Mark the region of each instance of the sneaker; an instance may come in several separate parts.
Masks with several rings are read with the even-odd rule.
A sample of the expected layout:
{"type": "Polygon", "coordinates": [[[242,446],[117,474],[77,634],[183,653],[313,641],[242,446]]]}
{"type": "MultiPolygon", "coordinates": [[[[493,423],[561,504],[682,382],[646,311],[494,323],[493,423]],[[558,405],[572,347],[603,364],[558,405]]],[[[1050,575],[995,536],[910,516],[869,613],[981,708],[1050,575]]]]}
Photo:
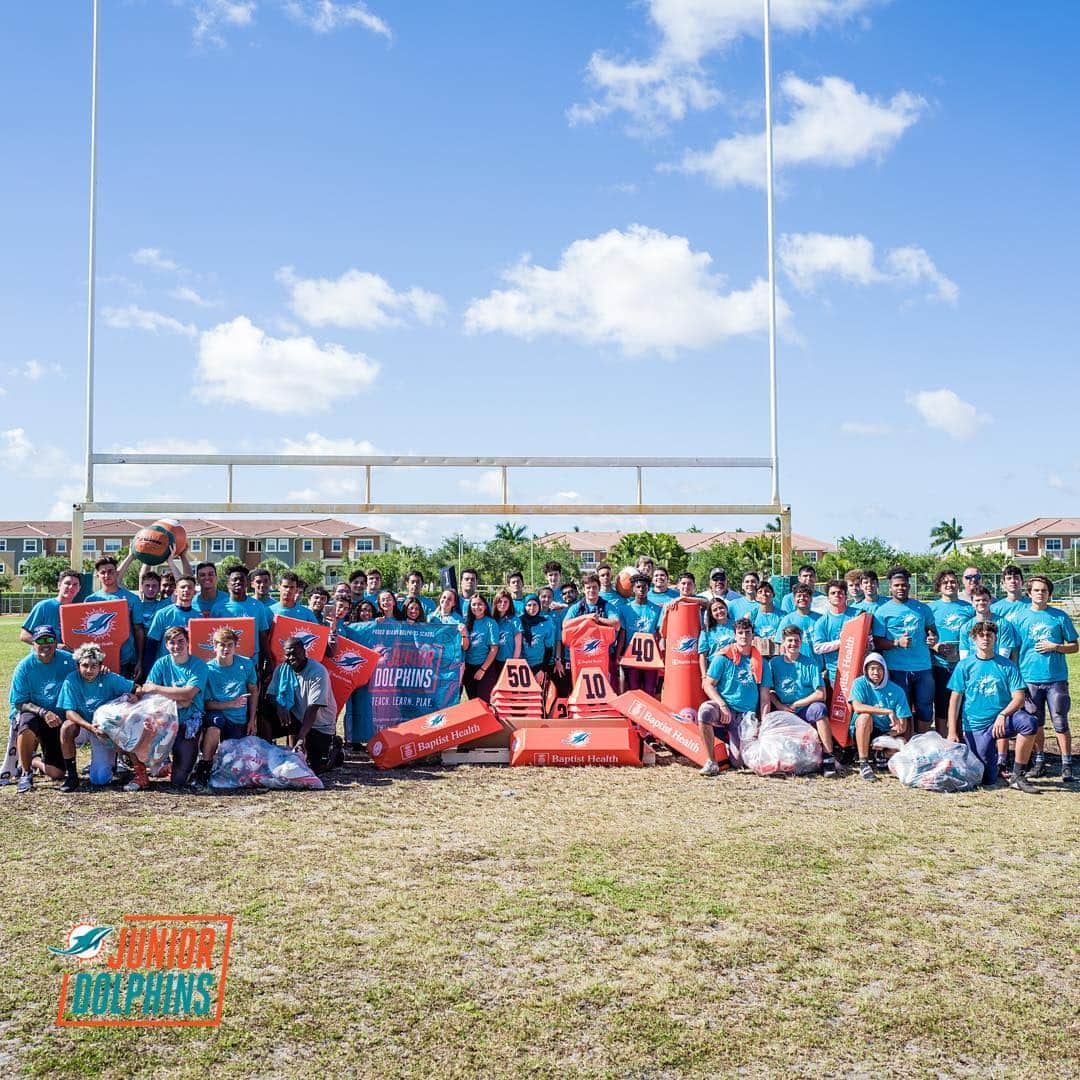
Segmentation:
{"type": "Polygon", "coordinates": [[[823,759],[823,777],[837,777],[839,769],[838,765],[834,757],[830,755],[826,755],[823,759]]]}
{"type": "Polygon", "coordinates": [[[719,766],[715,760],[709,760],[700,770],[700,775],[711,777],[719,776],[720,771],[719,766]]]}
{"type": "Polygon", "coordinates": [[[1025,774],[1016,768],[1008,782],[1009,787],[1023,792],[1029,794],[1041,794],[1038,788],[1033,785],[1025,774]]]}
{"type": "Polygon", "coordinates": [[[1042,778],[1045,774],[1046,769],[1045,762],[1045,758],[1040,757],[1033,759],[1027,772],[1028,779],[1035,779],[1042,778]]]}
{"type": "Polygon", "coordinates": [[[139,778],[134,778],[124,785],[122,789],[125,792],[132,793],[146,790],[149,786],[147,782],[140,782],[139,778]]]}
{"type": "Polygon", "coordinates": [[[859,762],[859,771],[861,779],[872,782],[879,782],[880,778],[876,774],[871,764],[867,759],[859,762]]]}
{"type": "Polygon", "coordinates": [[[1060,778],[1063,783],[1071,783],[1074,779],[1071,763],[1067,764],[1062,764],[1060,772],[1060,778]]]}
{"type": "Polygon", "coordinates": [[[81,782],[79,776],[70,774],[66,776],[60,790],[66,793],[71,793],[78,790],[81,782]]]}
{"type": "Polygon", "coordinates": [[[212,763],[204,760],[197,764],[193,773],[191,781],[192,786],[201,789],[205,789],[208,785],[212,769],[212,763]]]}
{"type": "Polygon", "coordinates": [[[32,773],[24,773],[19,777],[17,785],[17,790],[20,794],[29,792],[32,788],[33,784],[33,778],[32,773]]]}

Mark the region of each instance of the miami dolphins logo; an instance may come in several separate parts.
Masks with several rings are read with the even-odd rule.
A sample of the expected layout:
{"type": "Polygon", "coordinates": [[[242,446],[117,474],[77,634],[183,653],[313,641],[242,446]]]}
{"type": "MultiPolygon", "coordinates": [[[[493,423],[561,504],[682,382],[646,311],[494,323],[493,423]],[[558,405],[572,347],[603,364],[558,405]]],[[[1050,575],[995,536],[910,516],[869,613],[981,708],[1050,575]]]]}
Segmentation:
{"type": "Polygon", "coordinates": [[[992,676],[988,675],[979,678],[972,686],[973,693],[983,696],[994,696],[998,690],[997,680],[992,676]]]}
{"type": "Polygon", "coordinates": [[[589,640],[582,642],[579,648],[579,651],[585,654],[594,654],[598,652],[601,644],[600,639],[589,639],[589,640]]]}
{"type": "Polygon", "coordinates": [[[96,958],[104,946],[106,938],[112,933],[114,928],[109,926],[101,926],[87,922],[80,922],[73,925],[68,932],[66,948],[47,947],[48,951],[57,956],[73,958],[83,962],[96,958]]]}
{"type": "Polygon", "coordinates": [[[311,645],[317,641],[317,636],[311,633],[302,632],[300,633],[291,634],[286,637],[279,639],[279,645],[284,646],[286,641],[290,638],[294,638],[302,644],[306,652],[311,645]]]}
{"type": "Polygon", "coordinates": [[[439,713],[428,718],[425,725],[428,728],[433,728],[441,726],[445,722],[446,716],[444,714],[439,713]]]}
{"type": "Polygon", "coordinates": [[[679,639],[675,651],[681,653],[689,653],[696,650],[697,642],[697,637],[686,637],[679,639]]]}
{"type": "Polygon", "coordinates": [[[561,744],[572,747],[582,747],[587,746],[591,739],[592,732],[582,730],[573,730],[562,742],[561,744]]]}
{"type": "MultiPolygon", "coordinates": [[[[209,653],[215,652],[215,644],[212,638],[198,644],[199,649],[209,653]]],[[[237,638],[235,644],[238,650],[244,633],[238,628],[225,625],[224,629],[230,629],[236,634],[237,638]]]]}
{"type": "Polygon", "coordinates": [[[74,632],[79,635],[97,638],[101,638],[107,636],[117,616],[115,612],[97,610],[87,614],[81,626],[77,627],[74,632]]]}
{"type": "Polygon", "coordinates": [[[359,654],[348,654],[335,660],[336,665],[345,670],[350,671],[357,670],[367,665],[368,661],[367,658],[359,654]]]}

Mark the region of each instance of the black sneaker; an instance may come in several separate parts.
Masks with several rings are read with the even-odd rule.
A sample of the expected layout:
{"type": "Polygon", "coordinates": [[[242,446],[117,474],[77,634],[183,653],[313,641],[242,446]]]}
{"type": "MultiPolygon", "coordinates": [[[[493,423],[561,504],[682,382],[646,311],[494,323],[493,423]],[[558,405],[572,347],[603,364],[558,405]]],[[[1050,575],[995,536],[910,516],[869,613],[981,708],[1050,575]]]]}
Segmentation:
{"type": "Polygon", "coordinates": [[[1060,778],[1063,783],[1072,783],[1074,779],[1071,763],[1067,764],[1062,764],[1060,772],[1060,778]]]}
{"type": "Polygon", "coordinates": [[[837,776],[839,770],[838,765],[835,759],[832,755],[825,755],[823,758],[823,776],[830,778],[837,776]]]}
{"type": "Polygon", "coordinates": [[[66,776],[61,788],[61,792],[70,793],[77,791],[80,786],[80,780],[77,774],[74,775],[69,772],[66,776]]]}
{"type": "Polygon", "coordinates": [[[195,767],[191,780],[191,785],[197,788],[204,789],[208,786],[212,768],[212,763],[202,759],[195,767]]]}
{"type": "Polygon", "coordinates": [[[1028,779],[1035,779],[1042,778],[1045,774],[1046,769],[1045,762],[1045,758],[1041,757],[1033,759],[1027,772],[1028,779]]]}
{"type": "Polygon", "coordinates": [[[1042,793],[1029,780],[1027,776],[1017,768],[1008,783],[1009,787],[1028,794],[1033,794],[1037,795],[1042,793]]]}
{"type": "Polygon", "coordinates": [[[859,761],[859,771],[861,779],[872,782],[880,782],[880,778],[876,774],[871,763],[867,760],[859,761]]]}

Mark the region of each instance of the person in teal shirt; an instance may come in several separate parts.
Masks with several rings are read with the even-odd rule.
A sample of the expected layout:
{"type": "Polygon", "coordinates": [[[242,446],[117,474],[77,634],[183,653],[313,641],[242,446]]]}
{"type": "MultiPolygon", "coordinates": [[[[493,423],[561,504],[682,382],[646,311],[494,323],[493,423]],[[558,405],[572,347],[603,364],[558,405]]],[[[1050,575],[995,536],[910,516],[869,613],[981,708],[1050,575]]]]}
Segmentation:
{"type": "Polygon", "coordinates": [[[1007,757],[1009,739],[1016,739],[1016,765],[1010,785],[1027,793],[1038,793],[1025,774],[1034,743],[1037,720],[1025,710],[1025,683],[1017,665],[995,653],[996,626],[993,622],[979,621],[974,629],[975,654],[959,661],[951,675],[949,685],[951,694],[948,727],[950,741],[960,742],[962,720],[963,740],[984,766],[983,785],[997,784],[1001,756],[1007,757]]]}
{"type": "Polygon", "coordinates": [[[486,598],[479,594],[471,597],[465,621],[465,629],[468,642],[464,657],[463,688],[471,700],[477,698],[487,702],[501,672],[501,665],[497,660],[499,645],[499,629],[491,614],[486,598]]]}
{"type": "Polygon", "coordinates": [[[753,622],[758,611],[757,592],[760,585],[760,577],[755,571],[748,571],[743,574],[741,582],[742,594],[728,601],[729,615],[732,621],[745,617],[753,622]]]}
{"type": "MultiPolygon", "coordinates": [[[[60,608],[65,605],[76,602],[81,586],[81,579],[75,570],[65,570],[59,576],[56,597],[40,601],[35,604],[22,624],[19,637],[22,642],[30,646],[33,642],[33,632],[36,627],[44,625],[59,633],[61,627],[60,608]]],[[[65,647],[60,640],[61,648],[65,647]]]]}
{"type": "Polygon", "coordinates": [[[853,613],[847,609],[847,586],[842,580],[831,580],[826,584],[825,593],[829,609],[815,621],[811,630],[812,649],[815,655],[822,659],[831,685],[835,685],[840,646],[840,638],[844,625],[854,617],[853,613]]]}
{"type": "Polygon", "coordinates": [[[961,627],[975,616],[974,607],[966,600],[959,599],[959,585],[955,570],[945,569],[936,574],[934,585],[940,596],[927,604],[933,615],[935,627],[930,633],[929,645],[935,690],[934,707],[936,729],[941,736],[945,734],[951,694],[948,684],[952,672],[959,657],[961,627]]]}
{"type": "Polygon", "coordinates": [[[270,665],[270,634],[273,618],[272,610],[247,593],[249,577],[245,567],[233,567],[227,577],[228,594],[226,599],[215,604],[211,611],[211,618],[250,618],[254,620],[255,636],[252,642],[238,642],[239,655],[250,658],[258,671],[261,660],[265,660],[264,668],[270,665]]]}
{"type": "Polygon", "coordinates": [[[282,574],[279,580],[279,601],[270,606],[271,616],[282,616],[317,625],[318,621],[312,610],[299,602],[302,595],[302,583],[299,576],[288,570],[282,574]]]}
{"type": "Polygon", "coordinates": [[[597,566],[595,572],[600,582],[600,597],[609,604],[616,605],[623,603],[626,599],[616,589],[614,583],[614,572],[610,563],[604,562],[597,566]]]}
{"type": "Polygon", "coordinates": [[[781,599],[780,610],[782,615],[789,614],[796,609],[795,589],[799,584],[809,586],[811,594],[811,605],[815,599],[822,598],[822,594],[815,589],[817,577],[816,568],[811,564],[805,564],[799,568],[796,587],[781,599]]]}
{"type": "Polygon", "coordinates": [[[34,627],[31,652],[18,663],[13,672],[9,694],[11,728],[14,734],[21,773],[18,782],[18,793],[27,793],[33,786],[33,753],[38,747],[45,774],[54,779],[61,779],[64,775],[64,762],[60,739],[63,711],[59,704],[61,690],[68,675],[76,669],[70,652],[58,651],[59,635],[53,626],[41,623],[34,627]]]}
{"type": "Polygon", "coordinates": [[[854,680],[849,697],[852,708],[850,731],[855,737],[860,775],[863,780],[874,782],[879,780],[869,760],[869,752],[872,739],[877,734],[891,734],[905,739],[908,732],[908,721],[913,717],[906,693],[900,686],[890,680],[888,666],[880,653],[870,652],[863,661],[863,674],[854,680]]]}
{"type": "Polygon", "coordinates": [[[860,612],[864,611],[873,615],[877,608],[888,601],[889,597],[882,596],[878,593],[879,581],[877,574],[872,570],[867,570],[862,573],[860,580],[860,587],[862,594],[862,599],[852,605],[852,608],[860,612]]]}
{"type": "Polygon", "coordinates": [[[520,620],[521,646],[520,655],[529,665],[533,672],[541,671],[550,672],[553,662],[555,642],[555,632],[553,623],[541,613],[539,597],[535,594],[528,594],[525,599],[524,610],[520,620]]]}
{"type": "Polygon", "coordinates": [[[198,617],[208,617],[216,604],[228,599],[228,594],[219,590],[217,586],[217,567],[211,562],[200,562],[195,569],[195,576],[197,587],[197,591],[192,600],[192,605],[195,609],[198,617]]]}
{"type": "Polygon", "coordinates": [[[156,647],[152,647],[148,636],[155,616],[174,601],[160,594],[161,578],[157,572],[144,566],[140,572],[140,584],[139,588],[141,617],[145,637],[140,667],[143,672],[147,672],[158,654],[156,647]]]}
{"type": "Polygon", "coordinates": [[[1022,570],[1014,565],[1006,565],[1002,572],[1002,585],[1006,594],[992,603],[991,612],[996,622],[1007,621],[1015,626],[1030,606],[1031,600],[1024,590],[1024,578],[1022,570]]]}
{"type": "Polygon", "coordinates": [[[176,702],[180,728],[173,746],[171,779],[174,786],[183,787],[187,782],[195,764],[198,751],[198,739],[204,719],[204,693],[208,677],[207,663],[190,655],[188,631],[184,628],[174,626],[167,630],[164,637],[165,653],[158,658],[150,672],[147,686],[173,691],[171,695],[176,702]]]}
{"type": "Polygon", "coordinates": [[[410,570],[405,577],[405,594],[397,599],[403,611],[405,600],[411,597],[417,598],[422,606],[425,616],[425,620],[429,621],[436,607],[436,603],[429,597],[422,595],[422,590],[424,583],[423,574],[418,570],[410,570]]]}
{"type": "Polygon", "coordinates": [[[272,607],[275,602],[272,593],[272,578],[269,570],[256,568],[250,575],[250,582],[254,599],[268,608],[272,607]]]}
{"type": "Polygon", "coordinates": [[[652,587],[648,594],[648,600],[655,605],[663,607],[679,596],[678,590],[671,587],[667,569],[663,567],[656,567],[653,572],[652,587]]]}
{"type": "MultiPolygon", "coordinates": [[[[499,638],[499,646],[496,659],[501,663],[520,657],[521,627],[520,619],[516,613],[514,598],[505,588],[496,593],[493,604],[493,617],[497,625],[499,638]]],[[[522,598],[522,610],[524,610],[524,598],[522,598]]]]}
{"type": "Polygon", "coordinates": [[[165,605],[155,616],[148,630],[144,645],[142,667],[148,672],[161,653],[161,644],[168,629],[175,627],[186,628],[191,619],[200,616],[192,603],[196,589],[194,578],[185,574],[176,581],[175,603],[165,605]]]}
{"type": "Polygon", "coordinates": [[[123,600],[127,603],[129,618],[129,635],[121,647],[120,656],[121,674],[127,677],[138,673],[139,660],[143,647],[144,635],[141,618],[141,602],[133,592],[122,587],[119,582],[116,560],[110,556],[104,556],[95,563],[95,568],[99,581],[99,589],[86,598],[86,602],[123,600]]]}
{"type": "Polygon", "coordinates": [[[1028,589],[1032,604],[1016,623],[1021,639],[1019,666],[1027,686],[1028,706],[1038,721],[1035,746],[1035,757],[1029,776],[1043,776],[1045,769],[1044,740],[1045,713],[1048,706],[1061,757],[1061,778],[1063,783],[1072,783],[1071,739],[1068,714],[1071,706],[1066,656],[1078,651],[1077,633],[1071,617],[1061,610],[1050,606],[1053,590],[1052,583],[1043,574],[1030,578],[1028,589]]]}
{"type": "Polygon", "coordinates": [[[992,592],[985,586],[978,586],[973,593],[974,615],[961,626],[958,635],[958,655],[961,660],[975,654],[975,644],[971,636],[972,629],[978,622],[994,622],[996,626],[995,649],[998,655],[1016,661],[1019,655],[1021,642],[1019,633],[1013,623],[1003,618],[997,620],[992,613],[992,592]]]}
{"type": "Polygon", "coordinates": [[[777,631],[782,615],[774,607],[775,592],[771,583],[766,580],[759,584],[756,596],[757,610],[753,617],[755,636],[759,638],[772,638],[777,631]]]}
{"type": "Polygon", "coordinates": [[[809,585],[800,583],[795,586],[792,594],[795,599],[795,609],[781,617],[772,640],[778,645],[782,645],[784,628],[795,625],[802,634],[801,656],[824,672],[824,659],[813,651],[813,626],[821,616],[810,608],[813,592],[809,585]]]}
{"type": "Polygon", "coordinates": [[[714,757],[716,736],[727,743],[733,762],[741,765],[739,729],[742,718],[749,714],[764,715],[770,705],[771,669],[753,646],[753,623],[745,618],[735,622],[735,659],[728,655],[729,649],[716,653],[709,664],[707,674],[702,684],[707,700],[698,707],[698,727],[707,755],[707,761],[701,770],[702,775],[715,776],[720,772],[714,757]]]}
{"type": "Polygon", "coordinates": [[[706,675],[709,663],[714,654],[734,643],[735,639],[734,622],[729,616],[729,609],[726,601],[716,598],[709,601],[704,613],[704,627],[699,634],[698,641],[699,662],[703,677],[706,675]]]}

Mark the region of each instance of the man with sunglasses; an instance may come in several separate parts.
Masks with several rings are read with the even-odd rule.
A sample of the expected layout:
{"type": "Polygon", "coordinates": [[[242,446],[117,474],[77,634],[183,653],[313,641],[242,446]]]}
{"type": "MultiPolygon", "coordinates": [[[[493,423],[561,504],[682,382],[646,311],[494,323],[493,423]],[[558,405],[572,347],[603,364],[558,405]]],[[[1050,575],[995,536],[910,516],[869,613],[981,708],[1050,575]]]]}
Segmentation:
{"type": "Polygon", "coordinates": [[[969,566],[964,569],[962,579],[963,581],[964,593],[962,600],[973,606],[973,595],[974,591],[982,582],[982,575],[978,568],[973,566],[969,566]]]}

